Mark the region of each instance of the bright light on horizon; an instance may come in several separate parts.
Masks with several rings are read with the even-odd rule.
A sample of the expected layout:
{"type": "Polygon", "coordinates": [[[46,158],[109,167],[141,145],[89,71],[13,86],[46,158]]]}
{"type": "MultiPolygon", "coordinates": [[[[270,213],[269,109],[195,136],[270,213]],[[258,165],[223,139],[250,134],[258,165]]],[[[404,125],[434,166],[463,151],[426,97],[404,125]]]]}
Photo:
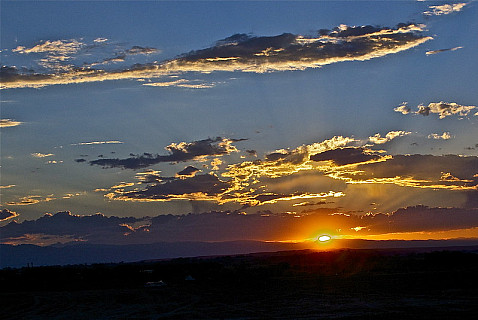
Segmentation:
{"type": "Polygon", "coordinates": [[[323,235],[321,236],[320,236],[316,239],[321,242],[326,242],[331,240],[331,237],[328,235],[323,235]]]}

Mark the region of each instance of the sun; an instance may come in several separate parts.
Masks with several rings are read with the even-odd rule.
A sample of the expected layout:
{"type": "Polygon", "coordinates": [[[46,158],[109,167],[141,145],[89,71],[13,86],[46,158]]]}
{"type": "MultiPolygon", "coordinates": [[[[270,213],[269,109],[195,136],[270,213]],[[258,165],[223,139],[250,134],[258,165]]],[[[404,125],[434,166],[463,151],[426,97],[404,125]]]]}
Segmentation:
{"type": "Polygon", "coordinates": [[[331,240],[331,236],[327,235],[322,235],[320,236],[316,239],[320,242],[327,242],[331,240]]]}

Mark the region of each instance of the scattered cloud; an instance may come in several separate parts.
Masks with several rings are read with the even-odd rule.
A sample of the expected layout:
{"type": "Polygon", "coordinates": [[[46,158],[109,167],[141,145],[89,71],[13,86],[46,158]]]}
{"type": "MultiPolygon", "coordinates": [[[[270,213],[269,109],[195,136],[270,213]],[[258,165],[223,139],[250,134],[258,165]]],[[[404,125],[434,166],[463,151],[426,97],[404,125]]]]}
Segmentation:
{"type": "Polygon", "coordinates": [[[11,51],[21,54],[45,54],[45,56],[39,60],[39,64],[46,69],[56,71],[67,71],[72,70],[74,66],[70,64],[65,64],[65,62],[71,60],[73,55],[77,53],[85,44],[75,39],[68,40],[60,40],[52,41],[48,40],[29,48],[23,46],[19,46],[11,51]]]}
{"type": "Polygon", "coordinates": [[[9,127],[13,127],[18,126],[22,124],[22,122],[17,121],[10,119],[0,119],[0,128],[9,127]]]}
{"type": "Polygon", "coordinates": [[[448,140],[452,137],[451,136],[449,132],[443,132],[443,134],[431,133],[433,134],[428,135],[428,139],[443,140],[448,140]]]}
{"type": "Polygon", "coordinates": [[[452,13],[461,11],[467,4],[468,3],[452,3],[454,4],[433,5],[428,7],[429,10],[424,12],[423,14],[427,16],[437,16],[450,14],[452,13]]]}
{"type": "Polygon", "coordinates": [[[410,113],[411,112],[411,108],[407,105],[407,102],[403,102],[401,105],[395,108],[394,107],[394,111],[401,113],[405,115],[410,113]]]}
{"type": "Polygon", "coordinates": [[[0,222],[6,221],[8,220],[16,217],[19,216],[16,212],[6,209],[2,209],[0,212],[0,222]]]}
{"type": "Polygon", "coordinates": [[[31,155],[36,158],[43,158],[53,156],[55,155],[51,153],[48,154],[45,154],[37,152],[38,153],[32,153],[31,155]]]}
{"type": "Polygon", "coordinates": [[[403,114],[420,114],[424,116],[427,116],[431,114],[438,114],[440,119],[443,119],[449,116],[456,115],[461,117],[465,117],[469,115],[471,111],[477,107],[472,105],[468,106],[461,105],[454,102],[445,102],[441,101],[437,103],[432,102],[425,106],[421,104],[417,106],[417,111],[411,111],[406,102],[399,106],[394,109],[394,111],[399,112],[403,114]]]}
{"type": "MultiPolygon", "coordinates": [[[[297,35],[286,33],[276,36],[252,36],[244,34],[236,34],[219,41],[212,47],[187,53],[173,59],[159,63],[137,64],[129,68],[109,71],[78,65],[74,67],[70,65],[64,66],[64,70],[60,70],[58,64],[52,67],[53,73],[41,73],[34,71],[20,71],[14,67],[5,67],[1,68],[2,89],[30,87],[36,88],[50,85],[80,83],[125,79],[140,80],[164,77],[168,75],[189,72],[208,73],[218,71],[263,73],[268,72],[294,70],[303,70],[309,68],[318,68],[322,66],[345,61],[363,61],[397,53],[417,46],[433,38],[423,35],[425,25],[410,23],[398,25],[394,28],[369,26],[351,26],[341,25],[331,30],[320,30],[316,35],[310,36],[297,35]]],[[[15,49],[18,53],[37,52],[49,52],[49,59],[56,59],[55,62],[70,58],[68,56],[83,46],[81,42],[59,40],[46,42],[29,49],[22,47],[15,49]]],[[[179,86],[193,88],[202,88],[212,85],[201,83],[197,84],[180,81],[171,81],[146,84],[160,86],[179,86]]],[[[133,47],[116,56],[110,62],[129,54],[150,54],[156,49],[143,47],[133,47]]],[[[108,56],[102,63],[112,58],[108,56]]]]}
{"type": "Polygon", "coordinates": [[[378,133],[373,136],[369,137],[369,141],[375,144],[383,144],[392,140],[398,137],[400,137],[411,134],[411,132],[401,131],[391,131],[387,133],[385,137],[380,137],[382,136],[378,133]]]}
{"type": "Polygon", "coordinates": [[[464,47],[459,46],[458,47],[443,49],[427,51],[426,54],[427,55],[432,55],[437,54],[442,52],[451,51],[455,51],[459,49],[461,49],[464,47]]]}
{"type": "Polygon", "coordinates": [[[147,153],[124,159],[100,159],[88,162],[92,165],[98,165],[107,168],[140,169],[154,165],[163,162],[177,162],[197,160],[210,156],[220,156],[239,151],[232,144],[234,140],[218,137],[213,139],[209,138],[204,140],[189,142],[173,143],[164,148],[171,154],[167,155],[155,155],[147,153]]]}
{"type": "Polygon", "coordinates": [[[50,160],[45,163],[47,164],[59,164],[64,162],[61,160],[50,160]]]}

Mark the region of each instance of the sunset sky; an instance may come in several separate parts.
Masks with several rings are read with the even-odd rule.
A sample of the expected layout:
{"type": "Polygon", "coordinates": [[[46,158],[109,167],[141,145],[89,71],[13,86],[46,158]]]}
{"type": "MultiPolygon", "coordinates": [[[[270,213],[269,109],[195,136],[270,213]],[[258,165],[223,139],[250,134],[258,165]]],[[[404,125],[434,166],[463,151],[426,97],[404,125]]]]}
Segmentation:
{"type": "Polygon", "coordinates": [[[478,237],[478,2],[398,1],[1,1],[1,191],[0,242],[13,244],[88,241],[95,243],[151,243],[157,241],[219,241],[232,240],[299,241],[326,234],[336,237],[372,239],[430,239],[478,237]]]}

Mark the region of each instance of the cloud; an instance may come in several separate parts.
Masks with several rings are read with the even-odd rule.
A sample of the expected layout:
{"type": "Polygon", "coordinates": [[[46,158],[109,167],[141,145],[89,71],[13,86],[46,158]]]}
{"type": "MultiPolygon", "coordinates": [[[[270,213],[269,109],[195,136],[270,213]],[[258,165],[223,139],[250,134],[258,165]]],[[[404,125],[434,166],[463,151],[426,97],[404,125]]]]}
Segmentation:
{"type": "Polygon", "coordinates": [[[144,83],[143,85],[147,86],[162,87],[175,87],[191,89],[203,89],[212,88],[216,86],[216,82],[206,83],[208,82],[200,82],[200,80],[195,80],[179,79],[174,81],[158,82],[144,83]]]}
{"type": "Polygon", "coordinates": [[[443,119],[449,116],[456,115],[463,117],[468,116],[471,111],[478,107],[471,105],[473,106],[466,106],[458,104],[454,102],[445,102],[441,101],[437,103],[432,102],[426,106],[421,104],[417,106],[417,111],[411,111],[411,108],[408,107],[406,103],[404,103],[400,106],[394,108],[394,111],[399,112],[403,114],[420,114],[424,116],[427,116],[431,114],[438,114],[440,119],[443,119]]]}
{"type": "Polygon", "coordinates": [[[18,126],[22,124],[22,122],[17,121],[10,119],[0,119],[0,128],[9,127],[13,127],[18,126]]]}
{"type": "MultiPolygon", "coordinates": [[[[243,34],[237,34],[219,41],[212,47],[187,53],[173,59],[159,63],[139,64],[122,70],[110,71],[89,68],[82,66],[75,66],[61,72],[49,73],[39,73],[34,71],[22,72],[13,67],[6,67],[1,69],[2,89],[31,87],[36,88],[49,85],[79,83],[126,79],[139,80],[164,77],[168,75],[189,72],[208,73],[218,71],[263,73],[268,72],[294,70],[303,70],[309,68],[315,68],[343,61],[363,61],[397,53],[417,46],[433,38],[423,35],[424,25],[410,23],[398,25],[394,28],[366,26],[350,26],[342,25],[332,30],[323,30],[312,36],[305,36],[286,33],[276,36],[260,36],[256,37],[243,34]]],[[[129,52],[147,52],[153,48],[132,47],[129,52]]],[[[190,84],[182,82],[182,87],[203,87],[205,84],[190,84]]],[[[27,51],[24,47],[17,52],[27,51]]]]}
{"type": "Polygon", "coordinates": [[[189,166],[184,169],[180,171],[176,174],[176,177],[194,177],[200,170],[192,166],[189,166]]]}
{"type": "Polygon", "coordinates": [[[20,198],[16,201],[11,201],[6,203],[6,205],[11,206],[19,206],[32,205],[37,204],[43,202],[47,202],[57,199],[53,197],[53,195],[46,196],[32,195],[28,195],[30,196],[25,196],[20,198]]]}
{"type": "Polygon", "coordinates": [[[11,51],[13,52],[17,52],[21,54],[38,53],[48,53],[54,55],[60,55],[62,56],[75,53],[85,44],[75,39],[71,39],[69,40],[60,40],[52,41],[48,40],[40,43],[31,48],[27,48],[23,46],[19,46],[11,51]]]}
{"type": "Polygon", "coordinates": [[[110,140],[112,141],[97,141],[87,142],[83,142],[72,144],[69,145],[73,146],[92,145],[112,144],[122,144],[123,142],[115,140],[110,140]]]}
{"type": "Polygon", "coordinates": [[[68,71],[72,69],[74,65],[64,64],[64,62],[71,60],[73,55],[75,54],[85,46],[85,44],[75,39],[70,39],[68,40],[44,41],[30,48],[27,48],[23,46],[19,46],[11,51],[21,54],[45,54],[45,56],[38,61],[40,65],[47,69],[51,69],[55,71],[68,71]]]}
{"type": "Polygon", "coordinates": [[[12,184],[10,185],[0,185],[0,189],[7,189],[15,187],[17,185],[12,184]]]}
{"type": "Polygon", "coordinates": [[[394,107],[394,111],[399,112],[405,115],[405,114],[409,114],[411,112],[411,108],[407,106],[407,104],[405,101],[403,104],[395,108],[394,107]]]}
{"type": "Polygon", "coordinates": [[[429,16],[434,16],[447,15],[452,13],[461,11],[467,4],[468,3],[456,3],[452,4],[434,5],[428,7],[430,11],[427,11],[423,12],[424,15],[429,16]]]}
{"type": "Polygon", "coordinates": [[[459,49],[461,49],[464,47],[459,46],[458,47],[443,49],[427,51],[426,54],[427,55],[432,55],[437,54],[442,52],[451,51],[455,51],[459,49]]]}
{"type": "Polygon", "coordinates": [[[9,209],[4,209],[0,211],[0,220],[1,222],[6,221],[8,220],[16,217],[19,216],[16,212],[8,210],[9,209]]]}
{"type": "Polygon", "coordinates": [[[145,154],[123,159],[100,159],[88,162],[92,165],[98,165],[107,168],[139,169],[151,166],[163,162],[177,162],[197,160],[210,156],[220,156],[239,151],[232,144],[233,140],[225,138],[218,137],[214,139],[209,138],[204,140],[189,142],[173,143],[164,148],[171,154],[167,155],[159,155],[145,154]]]}
{"type": "Polygon", "coordinates": [[[149,47],[133,46],[133,47],[125,51],[125,54],[129,55],[146,54],[146,55],[156,53],[160,51],[158,49],[149,47]]]}
{"type": "Polygon", "coordinates": [[[48,154],[38,153],[38,152],[36,153],[35,153],[30,154],[34,157],[39,158],[41,158],[53,156],[55,155],[50,153],[48,154]]]}
{"type": "Polygon", "coordinates": [[[433,134],[428,135],[428,139],[433,139],[438,140],[442,139],[443,140],[447,140],[451,138],[451,136],[449,132],[443,132],[443,134],[431,133],[433,134]]]}
{"type": "Polygon", "coordinates": [[[392,140],[398,137],[400,137],[411,134],[411,132],[401,131],[391,131],[387,133],[385,137],[380,137],[382,136],[378,133],[373,136],[369,137],[370,142],[374,143],[375,144],[383,144],[392,140]]]}
{"type": "Polygon", "coordinates": [[[322,31],[315,36],[309,37],[287,33],[281,35],[269,37],[255,37],[242,34],[237,34],[225,39],[221,40],[213,47],[188,53],[177,59],[168,62],[165,67],[169,69],[176,69],[186,71],[210,72],[215,71],[239,71],[260,73],[273,71],[302,70],[309,68],[314,68],[333,63],[344,61],[363,61],[402,51],[418,45],[432,38],[422,36],[418,33],[423,31],[424,26],[413,24],[400,24],[395,29],[382,27],[362,26],[355,27],[342,25],[330,31],[322,31]]]}
{"type": "Polygon", "coordinates": [[[225,192],[231,185],[227,182],[220,181],[216,176],[208,174],[203,175],[196,175],[186,179],[180,178],[159,183],[154,184],[142,190],[127,192],[115,192],[106,195],[107,198],[119,200],[132,201],[154,201],[189,200],[213,200],[217,198],[217,196],[225,192]]]}
{"type": "MultiPolygon", "coordinates": [[[[289,176],[299,172],[315,169],[309,157],[314,154],[331,149],[335,149],[355,141],[353,138],[335,137],[331,139],[309,145],[304,145],[292,150],[278,150],[267,155],[264,160],[248,161],[228,166],[220,177],[213,174],[191,175],[176,175],[176,177],[161,177],[158,171],[151,171],[138,174],[137,178],[144,184],[150,184],[143,189],[123,190],[112,190],[104,196],[111,200],[134,201],[166,201],[181,200],[208,201],[218,204],[234,203],[246,206],[254,206],[277,203],[279,201],[298,201],[306,199],[314,199],[343,196],[342,191],[320,190],[320,192],[303,192],[279,193],[259,187],[254,187],[264,178],[275,178],[289,176]]],[[[142,157],[140,165],[144,163],[144,159],[153,159],[156,163],[158,157],[168,157],[166,161],[171,162],[171,156],[142,157]]],[[[128,162],[114,161],[114,165],[124,165],[128,162]]],[[[195,172],[193,167],[185,171],[195,172]]],[[[137,168],[139,164],[135,162],[133,167],[137,168]]],[[[192,153],[197,156],[198,152],[192,153]]],[[[139,158],[129,158],[137,160],[139,158]]]]}

